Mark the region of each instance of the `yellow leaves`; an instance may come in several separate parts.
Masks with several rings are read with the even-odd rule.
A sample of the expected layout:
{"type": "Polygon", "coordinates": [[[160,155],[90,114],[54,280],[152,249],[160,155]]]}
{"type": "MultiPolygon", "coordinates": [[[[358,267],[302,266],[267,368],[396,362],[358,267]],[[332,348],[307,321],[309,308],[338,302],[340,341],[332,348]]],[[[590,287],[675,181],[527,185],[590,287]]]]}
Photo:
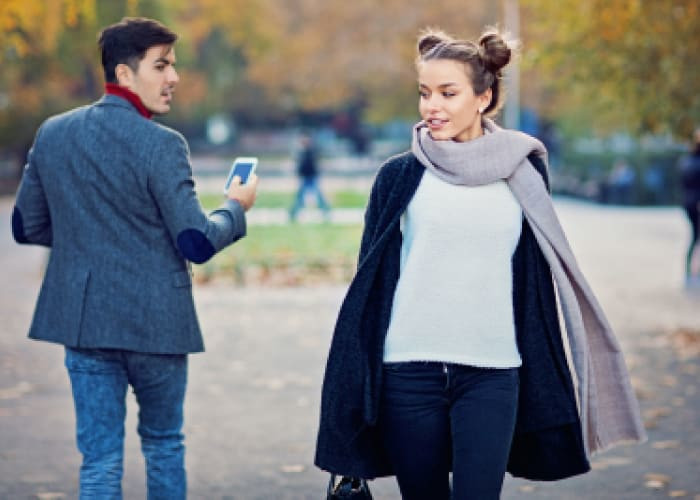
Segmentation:
{"type": "Polygon", "coordinates": [[[665,474],[653,473],[648,473],[644,475],[645,483],[645,487],[652,489],[662,489],[671,482],[671,477],[665,474]]]}
{"type": "Polygon", "coordinates": [[[20,58],[29,52],[30,46],[24,38],[23,33],[28,27],[30,31],[36,31],[39,25],[37,21],[44,7],[38,2],[31,2],[19,0],[5,0],[0,5],[0,46],[13,48],[20,58]]]}
{"type": "Polygon", "coordinates": [[[368,98],[367,112],[378,121],[391,117],[412,115],[415,109],[415,76],[413,61],[418,30],[429,25],[437,25],[459,36],[475,38],[485,24],[493,22],[498,10],[493,3],[443,0],[439,10],[424,2],[389,0],[378,3],[372,0],[339,1],[335,0],[267,0],[276,18],[264,24],[272,33],[270,45],[261,46],[249,60],[248,75],[251,80],[265,89],[268,94],[307,109],[317,109],[342,106],[348,100],[359,96],[368,98]]]}
{"type": "MultiPolygon", "coordinates": [[[[133,16],[137,16],[138,12],[139,0],[127,0],[127,8],[126,6],[127,15],[133,17],[133,16]]],[[[85,0],[86,2],[91,0],[85,0]]]]}
{"type": "Polygon", "coordinates": [[[205,75],[184,69],[179,69],[180,82],[176,94],[176,100],[177,106],[181,111],[185,113],[189,111],[206,97],[208,89],[207,80],[205,75]]]}
{"type": "Polygon", "coordinates": [[[192,0],[178,4],[177,15],[178,25],[184,28],[187,37],[196,45],[200,43],[214,30],[220,30],[231,44],[240,44],[245,47],[249,43],[254,44],[256,36],[265,31],[264,26],[269,24],[275,18],[267,0],[192,0]]]}
{"type": "Polygon", "coordinates": [[[524,59],[529,68],[539,72],[538,80],[554,91],[551,106],[558,114],[569,113],[593,116],[598,131],[624,128],[633,133],[671,131],[679,135],[689,133],[700,112],[700,94],[692,90],[700,86],[700,71],[695,60],[700,48],[700,11],[698,0],[657,0],[646,2],[639,0],[559,0],[555,2],[544,0],[521,0],[526,47],[533,49],[533,56],[524,59]]]}
{"type": "MultiPolygon", "coordinates": [[[[3,0],[0,4],[0,46],[12,48],[18,58],[22,58],[29,55],[52,51],[55,47],[59,37],[66,28],[75,28],[83,19],[89,23],[94,23],[96,18],[96,0],[54,0],[50,1],[32,0],[3,0]]],[[[0,63],[4,54],[0,51],[0,63]]]]}

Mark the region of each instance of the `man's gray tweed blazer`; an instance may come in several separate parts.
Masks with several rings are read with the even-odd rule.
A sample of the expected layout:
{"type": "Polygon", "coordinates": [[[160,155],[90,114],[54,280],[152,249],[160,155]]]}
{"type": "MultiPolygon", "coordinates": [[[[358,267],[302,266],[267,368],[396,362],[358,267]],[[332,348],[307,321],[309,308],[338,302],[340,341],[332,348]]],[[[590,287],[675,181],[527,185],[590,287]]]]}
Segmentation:
{"type": "Polygon", "coordinates": [[[127,101],[114,95],[106,95],[96,103],[50,118],[40,127],[29,155],[17,196],[12,219],[13,235],[18,242],[51,246],[50,256],[29,334],[31,338],[55,342],[71,347],[124,349],[138,352],[180,354],[202,351],[204,347],[194,305],[188,259],[202,262],[246,233],[245,213],[237,202],[229,201],[207,216],[196,197],[186,141],[179,133],[145,118],[127,101]]]}

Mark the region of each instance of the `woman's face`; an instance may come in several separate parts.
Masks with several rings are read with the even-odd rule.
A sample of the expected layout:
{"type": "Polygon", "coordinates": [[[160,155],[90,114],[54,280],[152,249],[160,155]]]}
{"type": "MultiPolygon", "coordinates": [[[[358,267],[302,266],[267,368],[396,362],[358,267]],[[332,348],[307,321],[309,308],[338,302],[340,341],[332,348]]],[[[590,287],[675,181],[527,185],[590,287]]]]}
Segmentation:
{"type": "Polygon", "coordinates": [[[460,142],[472,139],[482,135],[481,117],[479,110],[487,107],[491,99],[491,90],[487,89],[481,96],[475,95],[471,82],[467,74],[465,65],[456,61],[444,59],[435,59],[420,63],[418,67],[419,101],[419,111],[422,118],[428,126],[433,140],[454,140],[460,142]]]}

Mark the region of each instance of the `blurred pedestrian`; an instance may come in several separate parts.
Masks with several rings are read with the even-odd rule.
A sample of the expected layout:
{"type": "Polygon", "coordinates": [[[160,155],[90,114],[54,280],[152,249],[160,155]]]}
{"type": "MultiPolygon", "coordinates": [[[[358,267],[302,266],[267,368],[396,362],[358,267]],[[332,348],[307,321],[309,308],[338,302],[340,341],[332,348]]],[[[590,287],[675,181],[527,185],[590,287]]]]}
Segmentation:
{"type": "Polygon", "coordinates": [[[299,211],[304,207],[307,193],[315,195],[318,208],[322,210],[325,218],[328,218],[330,211],[330,206],[326,201],[320,189],[319,180],[318,155],[311,136],[305,133],[301,138],[301,147],[297,161],[297,174],[300,182],[294,203],[289,212],[290,220],[295,221],[299,211]]]}
{"type": "Polygon", "coordinates": [[[204,350],[194,305],[189,261],[201,263],[246,234],[245,212],[255,201],[257,180],[253,178],[244,187],[236,180],[223,206],[207,216],[195,195],[187,143],[180,133],[149,120],[152,116],[168,113],[178,79],[174,66],[176,34],[156,21],[142,18],[126,18],[100,32],[99,44],[106,81],[105,95],[95,103],[48,119],[39,129],[28,157],[12,217],[12,232],[17,242],[51,247],[50,257],[29,334],[30,338],[63,344],[76,412],[77,444],[83,458],[80,474],[80,498],[121,498],[126,388],[131,384],[139,406],[138,431],[146,464],[148,498],[181,499],[187,497],[182,427],[188,353],[204,350]]]}
{"type": "Polygon", "coordinates": [[[546,151],[541,142],[523,133],[499,128],[490,118],[502,107],[502,70],[512,57],[512,46],[496,30],[487,30],[477,42],[456,40],[440,32],[428,31],[419,38],[417,64],[421,121],[415,126],[411,151],[388,159],[377,174],[366,212],[358,268],[339,313],[326,366],[315,464],[333,473],[364,478],[396,475],[403,499],[498,499],[505,472],[535,480],[560,479],[588,471],[590,453],[621,441],[643,439],[644,432],[638,408],[621,353],[604,314],[576,263],[558,220],[547,187],[546,151]],[[559,326],[554,283],[558,289],[578,384],[578,402],[568,367],[559,326]]]}
{"type": "Polygon", "coordinates": [[[694,132],[694,142],[691,152],[681,158],[679,164],[681,172],[681,179],[683,191],[683,206],[689,220],[691,231],[691,237],[686,256],[685,267],[686,286],[700,289],[700,255],[694,256],[699,253],[698,244],[700,233],[700,126],[694,132]],[[694,264],[697,268],[693,268],[694,264]]]}
{"type": "Polygon", "coordinates": [[[628,205],[632,203],[636,178],[635,172],[626,160],[622,159],[618,159],[615,163],[608,179],[608,196],[609,202],[615,204],[628,205]]]}

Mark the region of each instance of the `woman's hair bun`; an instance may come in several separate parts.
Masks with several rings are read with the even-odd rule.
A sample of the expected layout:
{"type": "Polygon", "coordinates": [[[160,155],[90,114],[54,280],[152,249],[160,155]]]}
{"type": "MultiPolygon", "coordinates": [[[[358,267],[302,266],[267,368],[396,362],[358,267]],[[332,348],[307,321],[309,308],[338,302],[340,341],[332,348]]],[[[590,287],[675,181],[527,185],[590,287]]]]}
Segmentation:
{"type": "Polygon", "coordinates": [[[438,45],[442,43],[453,41],[453,38],[444,32],[444,31],[432,29],[426,29],[420,33],[418,43],[418,51],[419,55],[424,55],[438,45]]]}
{"type": "Polygon", "coordinates": [[[489,28],[481,35],[478,41],[480,49],[480,54],[486,68],[494,73],[498,72],[510,62],[513,50],[512,46],[496,28],[489,28]]]}

